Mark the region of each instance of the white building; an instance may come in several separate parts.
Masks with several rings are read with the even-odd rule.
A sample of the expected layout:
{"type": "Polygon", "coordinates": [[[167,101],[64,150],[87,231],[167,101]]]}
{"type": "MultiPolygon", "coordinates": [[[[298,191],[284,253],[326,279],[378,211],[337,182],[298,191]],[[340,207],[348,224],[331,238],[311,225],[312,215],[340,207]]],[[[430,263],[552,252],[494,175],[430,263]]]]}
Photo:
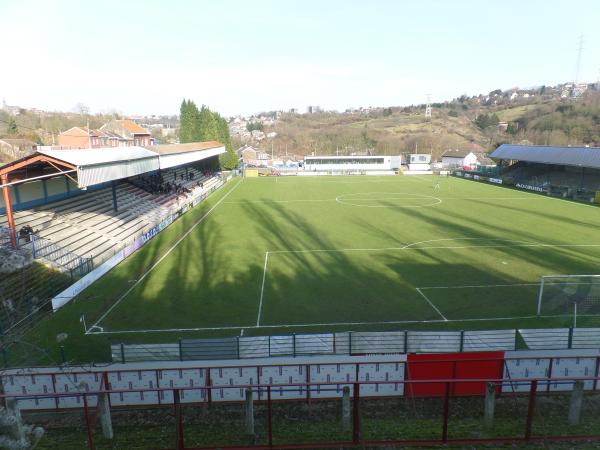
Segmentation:
{"type": "Polygon", "coordinates": [[[401,163],[401,156],[306,156],[304,159],[304,171],[339,171],[343,172],[362,171],[392,171],[399,170],[401,163]]]}
{"type": "Polygon", "coordinates": [[[409,160],[408,167],[410,172],[429,172],[431,169],[431,154],[412,154],[409,156],[409,160]]]}
{"type": "Polygon", "coordinates": [[[467,150],[447,150],[442,156],[442,166],[447,169],[448,168],[452,168],[475,167],[477,164],[477,158],[476,154],[471,151],[467,150]]]}

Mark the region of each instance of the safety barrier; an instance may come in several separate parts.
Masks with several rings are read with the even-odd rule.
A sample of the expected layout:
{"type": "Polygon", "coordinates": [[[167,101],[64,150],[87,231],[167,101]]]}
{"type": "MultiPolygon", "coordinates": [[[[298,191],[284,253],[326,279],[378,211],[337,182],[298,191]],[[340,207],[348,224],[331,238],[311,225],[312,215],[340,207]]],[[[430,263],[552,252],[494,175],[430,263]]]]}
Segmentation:
{"type": "MultiPolygon", "coordinates": [[[[152,422],[152,414],[157,414],[160,427],[148,428],[152,439],[166,427],[170,429],[171,448],[180,449],[225,447],[232,444],[239,448],[280,448],[349,447],[384,445],[474,444],[547,440],[599,440],[600,436],[590,431],[600,429],[598,414],[598,366],[600,351],[566,351],[553,353],[531,352],[480,355],[476,354],[428,355],[425,359],[408,356],[307,358],[273,365],[265,361],[249,366],[240,366],[236,361],[222,362],[215,366],[181,362],[151,367],[147,363],[101,367],[8,370],[1,378],[4,390],[0,400],[16,402],[22,410],[63,410],[82,419],[82,425],[72,432],[81,441],[87,438],[88,448],[101,448],[99,441],[111,449],[118,443],[118,432],[111,441],[94,435],[99,416],[104,432],[106,423],[129,424],[129,415],[117,413],[124,407],[135,406],[138,417],[142,406],[162,406],[173,412],[166,415],[155,408],[144,411],[144,425],[152,422]],[[508,367],[535,368],[540,364],[550,371],[543,376],[532,371],[527,376],[507,374],[508,367]],[[588,365],[587,359],[595,364],[596,372],[585,376],[581,368],[588,365]],[[201,422],[202,436],[183,427],[201,422]],[[315,404],[309,409],[296,407],[298,400],[315,404]],[[198,416],[198,404],[214,406],[198,416]],[[562,368],[571,368],[569,375],[564,376],[562,368]],[[339,408],[341,414],[331,414],[332,408],[339,408]],[[214,429],[224,429],[227,433],[214,433],[214,429]],[[302,429],[300,435],[289,430],[302,429]],[[111,408],[116,413],[111,420],[111,408]]],[[[70,432],[62,423],[58,433],[61,437],[70,432]]],[[[125,433],[137,427],[122,427],[119,433],[125,433]]]]}
{"type": "Polygon", "coordinates": [[[464,351],[505,351],[521,349],[543,350],[578,349],[600,348],[600,328],[557,328],[555,329],[518,329],[462,331],[413,331],[409,330],[385,332],[347,332],[244,337],[234,337],[214,339],[181,339],[177,343],[155,344],[112,344],[111,349],[112,361],[122,363],[140,361],[171,361],[236,359],[312,355],[340,355],[385,354],[461,352],[464,351]]]}

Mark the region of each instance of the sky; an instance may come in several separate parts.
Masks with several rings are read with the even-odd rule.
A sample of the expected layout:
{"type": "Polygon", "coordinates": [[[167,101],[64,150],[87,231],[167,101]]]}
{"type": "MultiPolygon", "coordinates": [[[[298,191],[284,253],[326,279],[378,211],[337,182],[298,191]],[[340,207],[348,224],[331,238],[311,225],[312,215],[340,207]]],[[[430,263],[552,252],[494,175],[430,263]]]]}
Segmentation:
{"type": "Polygon", "coordinates": [[[48,0],[0,0],[0,56],[0,97],[9,104],[48,110],[73,111],[78,103],[86,104],[92,112],[117,112],[128,115],[177,114],[182,98],[189,98],[227,116],[293,108],[304,111],[309,104],[336,110],[364,106],[397,106],[424,103],[428,93],[434,102],[488,92],[496,88],[529,87],[572,81],[576,75],[579,36],[584,35],[579,80],[593,82],[600,77],[600,1],[512,0],[499,1],[307,0],[197,1],[169,0],[157,1],[105,0],[101,2],[48,0]]]}

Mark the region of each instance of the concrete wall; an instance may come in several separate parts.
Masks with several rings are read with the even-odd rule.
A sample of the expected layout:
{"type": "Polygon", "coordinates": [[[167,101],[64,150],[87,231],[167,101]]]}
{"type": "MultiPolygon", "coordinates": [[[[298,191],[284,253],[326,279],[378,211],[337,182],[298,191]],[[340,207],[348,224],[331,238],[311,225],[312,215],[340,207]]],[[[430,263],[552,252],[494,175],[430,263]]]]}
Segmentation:
{"type": "MultiPolygon", "coordinates": [[[[210,393],[211,401],[243,401],[245,392],[239,385],[280,385],[311,382],[315,384],[310,394],[312,398],[341,398],[343,387],[355,381],[383,381],[382,385],[361,385],[361,396],[404,396],[405,373],[413,373],[406,355],[373,355],[368,356],[329,356],[265,359],[255,359],[251,364],[237,360],[111,364],[104,366],[91,366],[6,369],[0,377],[5,395],[40,395],[56,393],[72,393],[73,396],[62,398],[27,398],[18,401],[22,409],[62,409],[82,406],[82,397],[77,394],[101,389],[106,379],[110,389],[126,391],[111,394],[111,404],[115,406],[136,405],[156,405],[173,401],[171,392],[134,392],[135,389],[216,387],[210,393]],[[318,383],[336,383],[326,387],[318,383]]],[[[504,366],[502,392],[528,392],[530,380],[538,379],[538,389],[542,391],[568,391],[573,388],[572,378],[597,376],[600,359],[600,349],[588,350],[522,351],[504,353],[504,359],[497,362],[504,366]],[[544,383],[543,378],[565,378],[564,382],[544,383]]],[[[272,399],[304,399],[309,395],[304,387],[276,386],[272,388],[272,399]]],[[[182,402],[208,402],[208,390],[182,390],[182,402]]],[[[599,389],[598,382],[585,381],[585,390],[599,389]]],[[[436,378],[436,367],[431,367],[431,380],[436,378]]],[[[458,379],[469,379],[468,373],[464,371],[458,379]]],[[[265,396],[264,391],[258,394],[259,400],[265,396]]],[[[90,406],[97,402],[91,396],[90,406]]]]}

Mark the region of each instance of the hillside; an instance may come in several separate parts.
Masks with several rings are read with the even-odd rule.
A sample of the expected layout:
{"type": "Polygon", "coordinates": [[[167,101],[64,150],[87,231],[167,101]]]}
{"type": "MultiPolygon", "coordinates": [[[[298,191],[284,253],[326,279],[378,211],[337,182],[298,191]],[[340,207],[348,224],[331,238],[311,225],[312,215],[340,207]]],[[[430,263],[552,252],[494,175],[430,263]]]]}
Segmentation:
{"type": "Polygon", "coordinates": [[[322,112],[310,114],[283,114],[271,125],[264,127],[265,132],[276,131],[277,137],[260,141],[259,146],[278,155],[335,154],[365,153],[384,154],[410,153],[415,151],[431,153],[437,159],[446,149],[455,148],[489,151],[502,143],[531,143],[541,145],[598,145],[600,141],[600,92],[591,90],[576,98],[562,98],[558,95],[527,95],[514,100],[510,99],[510,93],[497,90],[485,96],[463,97],[448,102],[433,104],[431,121],[424,117],[425,104],[406,107],[378,108],[356,112],[322,112]]]}
{"type": "Polygon", "coordinates": [[[449,116],[447,111],[433,110],[432,120],[426,120],[423,113],[395,111],[390,115],[373,113],[366,116],[329,113],[295,116],[286,116],[275,124],[274,129],[277,135],[272,142],[275,153],[280,154],[286,151],[290,154],[335,154],[338,150],[340,154],[361,153],[369,149],[378,154],[394,154],[418,151],[432,153],[437,156],[449,148],[471,148],[480,150],[486,147],[488,139],[467,115],[449,116]]]}

